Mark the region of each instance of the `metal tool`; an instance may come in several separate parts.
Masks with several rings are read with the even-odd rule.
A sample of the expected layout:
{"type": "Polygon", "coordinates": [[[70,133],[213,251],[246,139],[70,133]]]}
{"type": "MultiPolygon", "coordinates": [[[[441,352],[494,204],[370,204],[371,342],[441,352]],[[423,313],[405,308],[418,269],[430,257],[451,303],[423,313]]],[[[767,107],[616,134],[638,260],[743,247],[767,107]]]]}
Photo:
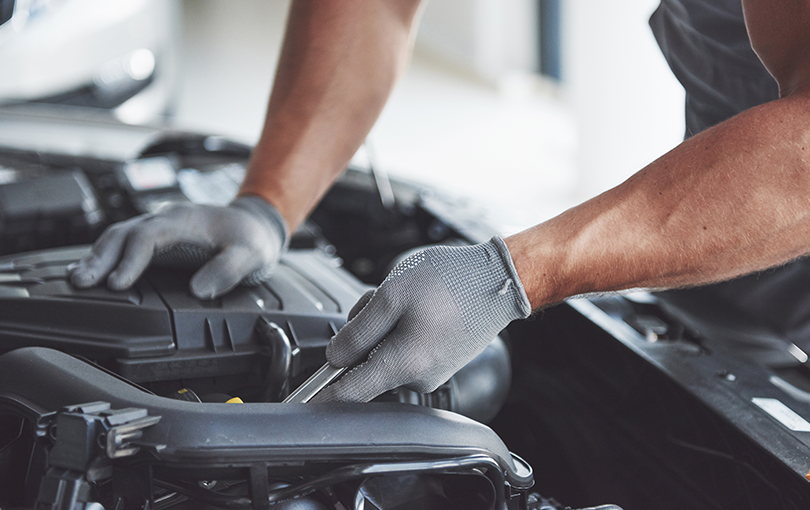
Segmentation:
{"type": "Polygon", "coordinates": [[[328,363],[326,363],[282,401],[285,403],[305,403],[309,401],[324,388],[341,376],[349,367],[336,368],[328,363]]]}
{"type": "Polygon", "coordinates": [[[379,197],[384,208],[390,210],[394,208],[396,200],[387,171],[379,165],[368,139],[366,139],[363,144],[365,148],[369,167],[378,191],[379,197]]]}

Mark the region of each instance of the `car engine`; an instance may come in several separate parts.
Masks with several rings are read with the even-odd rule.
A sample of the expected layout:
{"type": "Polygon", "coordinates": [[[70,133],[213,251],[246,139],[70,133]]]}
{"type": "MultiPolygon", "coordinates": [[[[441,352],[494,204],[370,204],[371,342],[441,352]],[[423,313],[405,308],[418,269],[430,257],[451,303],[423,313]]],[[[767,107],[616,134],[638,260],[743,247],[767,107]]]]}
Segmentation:
{"type": "Polygon", "coordinates": [[[527,508],[533,480],[531,466],[510,452],[496,434],[480,422],[494,418],[506,398],[512,371],[505,341],[497,337],[481,355],[435,392],[425,395],[401,388],[367,405],[279,404],[289,393],[325,362],[325,345],[345,322],[348,311],[368,286],[347,271],[317,224],[311,221],[293,237],[292,246],[269,281],[255,287],[242,287],[214,301],[199,301],[189,294],[187,272],[153,268],[130,290],[116,293],[103,287],[81,290],[67,283],[68,267],[88,251],[88,245],[108,223],[181,200],[216,203],[232,199],[250,153],[249,148],[213,137],[181,134],[156,135],[136,158],[111,159],[12,149],[0,153],[0,240],[4,256],[0,262],[0,508],[74,509],[213,508],[527,508]]]}
{"type": "Polygon", "coordinates": [[[69,285],[66,273],[107,225],[181,201],[225,205],[237,194],[251,148],[217,136],[122,124],[103,115],[41,105],[20,105],[0,113],[0,509],[97,510],[221,508],[319,510],[503,509],[525,510],[578,508],[640,510],[708,509],[715,510],[801,509],[810,506],[810,372],[804,314],[810,272],[797,265],[750,276],[721,286],[654,293],[640,292],[572,299],[507,327],[482,354],[430,395],[397,388],[368,404],[286,404],[281,401],[325,363],[325,345],[344,323],[356,299],[383,279],[400,258],[424,246],[475,244],[501,232],[480,204],[431,187],[374,173],[371,169],[349,167],[294,236],[275,274],[261,286],[241,287],[218,299],[200,302],[188,293],[189,271],[152,268],[129,291],[113,292],[103,287],[80,290],[69,285]],[[766,308],[745,299],[757,293],[768,296],[766,308]]]}

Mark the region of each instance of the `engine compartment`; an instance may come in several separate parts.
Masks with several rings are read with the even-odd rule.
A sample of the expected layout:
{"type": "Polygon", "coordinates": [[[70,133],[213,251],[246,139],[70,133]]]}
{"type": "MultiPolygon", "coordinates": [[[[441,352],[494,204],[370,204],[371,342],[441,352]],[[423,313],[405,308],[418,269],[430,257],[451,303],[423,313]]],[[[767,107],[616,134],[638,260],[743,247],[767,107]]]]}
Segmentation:
{"type": "Polygon", "coordinates": [[[377,476],[438,475],[450,478],[450,487],[458,483],[452,475],[464,476],[472,466],[481,470],[468,475],[492,479],[471,496],[483,500],[472,508],[504,507],[516,508],[532,483],[531,469],[520,459],[512,456],[494,432],[477,422],[455,415],[418,406],[404,406],[391,403],[360,405],[250,404],[197,403],[156,396],[92,365],[52,349],[28,347],[0,356],[0,408],[6,433],[17,427],[18,435],[4,438],[2,451],[3,471],[7,476],[3,491],[4,505],[47,507],[81,506],[92,501],[123,508],[139,506],[168,495],[177,501],[156,506],[165,509],[188,500],[233,508],[265,508],[268,504],[303,497],[318,489],[330,489],[300,508],[319,508],[316,503],[334,492],[357,490],[352,485],[377,476]],[[7,462],[31,459],[28,469],[17,470],[7,462]],[[286,490],[269,487],[272,480],[288,481],[286,490]],[[59,492],[77,493],[67,500],[59,492]],[[85,404],[65,405],[78,400],[85,404]],[[24,432],[34,426],[35,434],[24,432]]]}
{"type": "MultiPolygon", "coordinates": [[[[529,490],[533,483],[531,467],[510,452],[494,432],[477,421],[492,420],[505,401],[511,376],[510,354],[502,338],[496,338],[481,355],[433,393],[424,395],[400,387],[368,405],[313,405],[277,404],[325,362],[325,345],[345,322],[349,309],[369,286],[341,267],[345,264],[319,225],[311,220],[295,234],[274,275],[259,287],[241,287],[214,301],[198,301],[187,291],[189,272],[152,267],[129,291],[114,292],[104,288],[76,289],[67,282],[68,267],[90,249],[86,244],[112,222],[179,201],[226,203],[233,197],[250,153],[250,148],[214,137],[160,133],[132,158],[112,158],[12,149],[0,150],[0,233],[2,237],[0,265],[0,432],[0,508],[91,508],[94,503],[109,508],[199,508],[201,504],[230,508],[395,508],[527,508],[529,490]]],[[[365,274],[369,282],[402,250],[430,241],[469,242],[447,232],[442,239],[423,235],[413,228],[426,214],[407,205],[383,220],[385,250],[361,250],[349,263],[375,269],[365,274]]],[[[347,179],[369,177],[352,169],[347,179]]],[[[321,213],[326,224],[334,212],[321,213]]]]}
{"type": "MultiPolygon", "coordinates": [[[[66,271],[106,225],[181,200],[224,205],[236,192],[251,148],[219,137],[116,124],[104,119],[44,110],[11,112],[0,118],[0,405],[0,508],[173,508],[409,509],[488,508],[562,510],[565,504],[588,508],[611,500],[626,510],[806,508],[810,503],[810,381],[806,338],[787,305],[805,298],[776,285],[765,290],[775,297],[765,312],[729,299],[752,291],[746,286],[769,277],[759,274],[719,288],[573,299],[510,326],[480,356],[431,395],[398,389],[367,405],[278,404],[286,394],[324,363],[324,348],[360,294],[381,280],[402,255],[426,245],[478,243],[499,232],[478,204],[417,183],[391,180],[394,204],[381,200],[375,176],[366,169],[350,167],[296,234],[277,274],[261,287],[241,288],[212,303],[196,301],[187,292],[188,273],[152,268],[131,291],[116,293],[102,288],[78,290],[66,283],[66,271]]],[[[786,269],[773,274],[804,288],[786,269]]]]}

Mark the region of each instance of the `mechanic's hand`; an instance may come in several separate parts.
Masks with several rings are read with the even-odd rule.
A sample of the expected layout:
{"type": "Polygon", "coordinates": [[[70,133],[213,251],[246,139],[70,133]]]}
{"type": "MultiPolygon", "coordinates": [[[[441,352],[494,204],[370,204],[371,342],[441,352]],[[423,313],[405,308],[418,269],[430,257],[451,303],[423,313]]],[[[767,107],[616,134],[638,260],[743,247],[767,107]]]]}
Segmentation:
{"type": "Polygon", "coordinates": [[[386,391],[402,386],[421,392],[429,392],[436,389],[483,350],[499,332],[513,320],[529,317],[531,307],[507,248],[502,239],[495,237],[489,242],[467,247],[432,247],[408,257],[396,266],[374,293],[361,298],[355,308],[363,307],[338,333],[328,345],[326,355],[331,365],[338,367],[353,366],[368,356],[368,360],[349,371],[335,383],[316,395],[312,402],[346,401],[367,402],[386,391]]]}
{"type": "Polygon", "coordinates": [[[153,259],[156,265],[167,267],[200,268],[191,279],[190,290],[198,298],[211,299],[227,292],[240,283],[255,285],[269,277],[288,243],[289,236],[286,224],[276,209],[263,199],[255,196],[238,197],[227,207],[187,204],[171,205],[154,214],[143,215],[112,225],[101,235],[92,248],[71,270],[70,279],[75,286],[82,288],[95,286],[106,278],[108,287],[114,290],[123,290],[133,285],[153,259]]]}

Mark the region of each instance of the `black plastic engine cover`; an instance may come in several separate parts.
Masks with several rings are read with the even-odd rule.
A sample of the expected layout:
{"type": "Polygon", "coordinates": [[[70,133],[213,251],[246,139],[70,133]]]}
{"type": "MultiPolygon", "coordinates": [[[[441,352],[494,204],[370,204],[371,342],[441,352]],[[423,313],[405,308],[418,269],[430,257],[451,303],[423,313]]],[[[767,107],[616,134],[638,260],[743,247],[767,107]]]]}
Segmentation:
{"type": "Polygon", "coordinates": [[[31,175],[23,171],[10,170],[1,165],[6,174],[12,173],[11,182],[0,182],[0,254],[16,253],[29,250],[86,243],[92,241],[99,233],[103,225],[104,215],[92,186],[84,172],[80,169],[43,172],[31,175]]]}
{"type": "MultiPolygon", "coordinates": [[[[257,471],[262,476],[310,476],[345,466],[368,466],[368,473],[356,471],[360,479],[384,475],[394,467],[398,473],[419,472],[422,461],[432,461],[433,468],[456,475],[481,467],[493,483],[497,508],[506,510],[508,501],[525,503],[525,491],[534,484],[531,468],[511,453],[496,434],[486,426],[453,413],[423,407],[384,403],[358,404],[220,404],[183,402],[150,394],[115,376],[58,351],[34,347],[15,350],[0,356],[0,415],[18,417],[40,425],[48,413],[89,402],[88,408],[105,401],[115,409],[147,413],[160,419],[137,437],[136,454],[131,463],[151,467],[150,475],[170,480],[188,478],[210,480],[212,476],[244,477],[248,470],[257,471]]],[[[47,432],[55,438],[63,437],[61,428],[47,432]]]]}
{"type": "Polygon", "coordinates": [[[49,347],[92,359],[132,381],[141,383],[261,372],[270,346],[257,327],[257,321],[273,322],[285,331],[292,348],[292,361],[289,376],[293,378],[312,370],[324,362],[324,349],[330,338],[345,322],[348,311],[366,288],[337,265],[336,260],[317,250],[292,250],[284,256],[277,271],[264,285],[250,288],[242,287],[218,299],[207,301],[196,300],[188,291],[189,274],[172,270],[151,269],[130,291],[114,292],[105,288],[77,289],[67,282],[67,267],[87,252],[86,246],[31,253],[0,259],[0,352],[31,346],[49,347]]]}

